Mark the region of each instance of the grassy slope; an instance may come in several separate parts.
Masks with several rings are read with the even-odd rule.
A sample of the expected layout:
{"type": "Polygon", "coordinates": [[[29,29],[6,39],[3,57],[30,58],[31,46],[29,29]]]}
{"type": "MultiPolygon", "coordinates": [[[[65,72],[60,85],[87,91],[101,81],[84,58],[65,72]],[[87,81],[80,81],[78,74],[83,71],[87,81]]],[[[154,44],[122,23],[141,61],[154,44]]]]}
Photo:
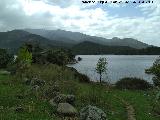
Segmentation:
{"type": "MultiPolygon", "coordinates": [[[[77,81],[73,83],[75,84],[70,85],[71,81],[72,83],[74,79],[71,71],[65,70],[64,70],[62,79],[61,80],[63,80],[65,84],[62,83],[61,89],[62,87],[62,93],[71,93],[76,95],[76,101],[75,105],[78,110],[79,110],[83,107],[89,104],[98,106],[100,108],[104,110],[107,114],[109,120],[123,120],[127,119],[127,115],[124,104],[118,99],[114,96],[116,96],[120,97],[126,100],[131,104],[132,104],[136,111],[136,116],[137,120],[159,120],[160,118],[157,118],[151,114],[149,114],[150,112],[152,103],[148,96],[145,96],[146,92],[144,91],[123,91],[111,89],[109,90],[104,86],[96,85],[94,84],[80,83],[76,80],[77,81]],[[67,79],[73,79],[69,82],[69,84],[65,83],[66,78],[67,79]],[[73,87],[76,86],[76,88],[73,87]]],[[[0,119],[4,120],[13,119],[23,120],[27,119],[31,120],[40,120],[38,119],[44,120],[48,119],[49,120],[54,119],[52,120],[57,120],[60,119],[56,117],[52,114],[53,112],[52,108],[45,99],[36,98],[34,95],[26,94],[29,88],[25,85],[19,82],[13,81],[11,76],[0,75],[0,119]],[[26,109],[22,112],[16,112],[12,109],[20,105],[21,105],[26,109]],[[19,99],[18,100],[17,95],[21,95],[26,95],[25,96],[24,99],[19,99]],[[31,110],[28,109],[31,108],[31,110]]],[[[55,67],[53,73],[56,73],[57,69],[61,70],[60,69],[60,68],[55,69],[55,67]]],[[[55,75],[54,75],[50,78],[54,79],[55,75]]],[[[46,71],[49,76],[49,73],[46,69],[46,71]]],[[[43,68],[43,72],[45,73],[45,71],[43,68]]],[[[41,75],[45,78],[46,76],[41,75]]]]}
{"type": "Polygon", "coordinates": [[[36,96],[28,96],[23,99],[19,99],[18,100],[17,95],[21,95],[25,94],[24,92],[26,91],[27,87],[21,84],[16,83],[12,83],[11,80],[12,78],[9,76],[0,75],[0,107],[1,105],[0,112],[0,120],[16,120],[14,119],[20,120],[24,120],[28,119],[29,120],[52,119],[54,120],[54,117],[49,115],[51,113],[51,109],[48,103],[48,102],[42,100],[38,100],[34,97],[36,96]],[[15,112],[15,110],[14,110],[16,106],[20,106],[19,105],[23,106],[26,109],[22,112],[15,112]],[[33,107],[33,108],[29,113],[29,107],[33,107]]]}

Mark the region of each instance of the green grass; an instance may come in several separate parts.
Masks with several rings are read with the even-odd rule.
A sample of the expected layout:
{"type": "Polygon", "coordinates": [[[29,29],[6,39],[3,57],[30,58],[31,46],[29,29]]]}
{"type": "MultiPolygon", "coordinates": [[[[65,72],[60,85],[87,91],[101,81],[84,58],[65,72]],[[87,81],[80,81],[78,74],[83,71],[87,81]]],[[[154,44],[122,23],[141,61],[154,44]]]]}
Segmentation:
{"type": "Polygon", "coordinates": [[[130,103],[134,108],[136,113],[136,116],[137,120],[159,120],[160,118],[160,117],[153,115],[152,111],[152,107],[154,103],[154,96],[151,95],[153,95],[153,91],[139,91],[141,90],[137,91],[117,91],[117,90],[112,93],[118,96],[119,96],[130,103]]]}
{"type": "Polygon", "coordinates": [[[52,111],[52,109],[48,103],[48,102],[35,98],[35,96],[25,96],[25,90],[27,90],[27,87],[21,84],[12,82],[12,76],[0,75],[0,120],[27,120],[25,119],[32,120],[44,120],[49,119],[49,120],[53,119],[54,120],[55,118],[52,114],[51,109],[52,111]],[[24,111],[20,112],[16,112],[15,109],[18,106],[22,106],[24,109],[24,111]],[[24,95],[24,97],[23,99],[19,99],[18,100],[17,95],[21,95],[19,94],[24,95]],[[33,110],[29,111],[29,107],[33,108],[31,109],[33,110]]]}
{"type": "MultiPolygon", "coordinates": [[[[43,79],[47,81],[47,84],[55,82],[59,84],[61,89],[61,93],[68,94],[74,94],[76,97],[76,101],[75,106],[78,110],[82,109],[85,105],[92,105],[96,106],[100,108],[107,114],[108,120],[127,120],[127,115],[126,111],[125,106],[117,97],[121,98],[125,100],[129,103],[135,108],[136,116],[137,120],[159,120],[159,118],[152,114],[152,110],[151,112],[153,102],[152,97],[153,99],[152,92],[154,91],[128,91],[130,90],[123,91],[112,88],[110,88],[96,84],[90,83],[82,83],[78,82],[78,78],[74,78],[74,72],[57,66],[48,67],[44,66],[34,66],[30,72],[30,76],[37,75],[43,79]],[[145,95],[147,92],[150,96],[145,95]]],[[[52,107],[48,104],[47,100],[39,96],[37,97],[33,94],[29,94],[30,87],[22,83],[21,80],[16,79],[12,76],[6,75],[0,75],[0,120],[27,120],[25,119],[32,120],[57,120],[60,118],[56,114],[54,115],[53,111],[54,111],[52,107]],[[14,110],[17,106],[22,106],[25,110],[21,112],[17,112],[14,110]],[[24,96],[24,98],[19,100],[18,95],[24,96]]]]}

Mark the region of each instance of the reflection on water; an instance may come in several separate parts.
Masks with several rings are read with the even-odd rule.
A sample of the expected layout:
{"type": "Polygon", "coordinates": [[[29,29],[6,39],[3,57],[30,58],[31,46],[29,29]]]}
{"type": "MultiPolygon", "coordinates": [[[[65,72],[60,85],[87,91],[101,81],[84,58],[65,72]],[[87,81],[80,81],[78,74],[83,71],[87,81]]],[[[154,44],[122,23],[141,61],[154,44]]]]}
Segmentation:
{"type": "Polygon", "coordinates": [[[121,78],[128,77],[135,77],[142,78],[150,82],[152,81],[152,76],[147,74],[145,74],[145,69],[149,68],[153,63],[158,56],[154,55],[149,55],[151,56],[145,55],[80,55],[75,57],[80,57],[83,59],[79,63],[71,65],[68,65],[72,67],[73,67],[79,71],[81,73],[85,74],[91,78],[91,80],[96,81],[97,81],[99,77],[95,70],[96,64],[98,60],[100,57],[104,57],[107,58],[108,62],[108,68],[107,75],[104,75],[103,78],[104,81],[109,81],[112,83],[114,83],[121,78]]]}

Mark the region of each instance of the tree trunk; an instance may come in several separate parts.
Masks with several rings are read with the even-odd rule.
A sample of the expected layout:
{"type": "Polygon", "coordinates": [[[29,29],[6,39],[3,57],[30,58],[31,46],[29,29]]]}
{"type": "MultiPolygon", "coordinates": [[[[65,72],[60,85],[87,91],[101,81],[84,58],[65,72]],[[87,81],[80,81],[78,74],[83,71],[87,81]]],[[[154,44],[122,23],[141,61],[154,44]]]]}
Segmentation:
{"type": "Polygon", "coordinates": [[[100,74],[100,84],[102,81],[102,74],[100,74]]]}

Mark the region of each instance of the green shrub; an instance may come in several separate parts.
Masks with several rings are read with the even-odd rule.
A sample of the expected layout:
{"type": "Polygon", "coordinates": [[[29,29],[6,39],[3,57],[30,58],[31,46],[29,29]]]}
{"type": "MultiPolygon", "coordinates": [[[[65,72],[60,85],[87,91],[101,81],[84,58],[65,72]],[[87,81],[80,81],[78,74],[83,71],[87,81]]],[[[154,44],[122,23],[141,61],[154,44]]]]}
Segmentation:
{"type": "Polygon", "coordinates": [[[148,82],[142,79],[136,78],[122,78],[122,79],[117,82],[116,82],[115,86],[117,87],[115,88],[124,89],[130,89],[133,90],[131,89],[135,90],[137,89],[138,90],[144,90],[150,88],[151,86],[148,82]]]}
{"type": "Polygon", "coordinates": [[[154,114],[159,115],[160,115],[160,102],[156,102],[154,106],[153,105],[153,110],[154,114]]]}
{"type": "Polygon", "coordinates": [[[13,61],[13,56],[12,56],[7,52],[8,51],[4,49],[0,49],[0,68],[6,68],[8,64],[12,61],[13,61]]]}
{"type": "Polygon", "coordinates": [[[154,86],[160,87],[160,57],[158,57],[153,64],[148,70],[147,68],[145,72],[148,74],[154,75],[153,80],[154,86]]]}
{"type": "Polygon", "coordinates": [[[84,82],[89,83],[90,81],[90,80],[88,76],[78,72],[75,68],[71,67],[67,68],[74,72],[74,76],[79,79],[80,82],[84,82]]]}

